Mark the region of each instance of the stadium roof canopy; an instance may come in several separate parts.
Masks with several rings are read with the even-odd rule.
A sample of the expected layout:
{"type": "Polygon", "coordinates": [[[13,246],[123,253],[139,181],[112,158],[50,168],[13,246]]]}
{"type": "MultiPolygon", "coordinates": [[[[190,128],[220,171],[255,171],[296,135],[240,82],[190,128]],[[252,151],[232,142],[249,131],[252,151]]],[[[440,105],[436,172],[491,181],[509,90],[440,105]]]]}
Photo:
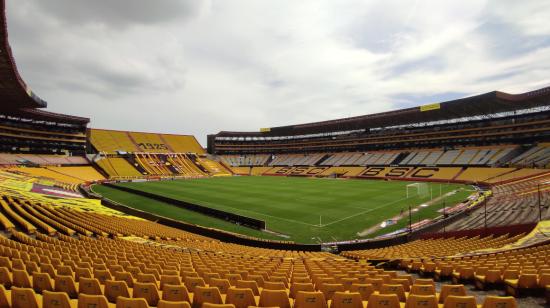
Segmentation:
{"type": "Polygon", "coordinates": [[[440,103],[408,108],[392,111],[340,119],[302,124],[269,128],[262,132],[231,132],[223,131],[215,136],[238,136],[257,137],[280,136],[303,135],[376,128],[456,119],[460,118],[484,116],[507,112],[511,112],[540,107],[549,105],[550,97],[550,87],[520,94],[512,94],[496,91],[470,97],[440,103]]]}
{"type": "Polygon", "coordinates": [[[87,118],[58,114],[36,109],[37,108],[46,108],[47,102],[43,100],[31,91],[20,75],[17,68],[8,39],[6,11],[5,0],[0,0],[0,97],[1,101],[0,106],[0,111],[11,116],[22,117],[34,119],[38,119],[55,122],[60,121],[81,124],[85,124],[89,122],[87,118]]]}

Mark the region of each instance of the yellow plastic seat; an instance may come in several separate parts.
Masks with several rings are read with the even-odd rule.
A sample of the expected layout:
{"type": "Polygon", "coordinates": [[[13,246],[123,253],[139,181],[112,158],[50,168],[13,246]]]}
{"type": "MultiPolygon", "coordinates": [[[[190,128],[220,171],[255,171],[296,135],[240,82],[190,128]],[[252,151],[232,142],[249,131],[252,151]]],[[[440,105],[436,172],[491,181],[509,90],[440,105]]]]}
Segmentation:
{"type": "MultiPolygon", "coordinates": [[[[217,273],[205,273],[202,277],[207,284],[211,283],[210,282],[210,279],[214,278],[221,279],[221,276],[217,273]]],[[[188,276],[190,277],[194,277],[196,276],[188,276]]],[[[197,276],[195,277],[199,277],[197,273],[197,276]]]]}
{"type": "Polygon", "coordinates": [[[5,307],[11,307],[11,295],[8,295],[8,293],[5,288],[1,283],[0,285],[0,307],[4,308],[5,307]]]}
{"type": "Polygon", "coordinates": [[[517,280],[515,279],[509,279],[505,280],[506,288],[506,293],[513,296],[518,296],[522,290],[533,289],[538,288],[538,274],[520,274],[517,280]]]}
{"type": "Polygon", "coordinates": [[[157,280],[154,274],[139,273],[137,276],[137,277],[136,281],[142,283],[157,283],[157,280]]]}
{"type": "Polygon", "coordinates": [[[10,288],[13,284],[12,275],[7,267],[0,267],[0,285],[2,285],[6,287],[6,288],[10,288]]]}
{"type": "Polygon", "coordinates": [[[47,273],[42,273],[34,272],[32,276],[32,280],[33,288],[36,293],[41,294],[44,290],[49,291],[53,291],[53,287],[52,280],[49,274],[47,273]]]}
{"type": "Polygon", "coordinates": [[[76,284],[72,276],[57,275],[54,280],[54,291],[57,292],[63,292],[67,293],[70,298],[74,299],[78,297],[78,293],[77,291],[76,284]]]}
{"type": "Polygon", "coordinates": [[[14,286],[11,290],[11,300],[12,308],[38,308],[39,306],[38,299],[33,289],[29,288],[20,288],[14,286]]]}
{"type": "Polygon", "coordinates": [[[340,279],[340,283],[343,285],[345,290],[348,291],[351,289],[351,285],[355,283],[359,283],[359,280],[356,278],[351,278],[348,277],[340,279]]]}
{"type": "Polygon", "coordinates": [[[246,308],[249,306],[257,306],[256,300],[253,293],[251,289],[247,288],[231,288],[227,290],[227,295],[225,301],[226,304],[233,304],[237,308],[246,308]]]}
{"type": "Polygon", "coordinates": [[[18,258],[14,258],[13,260],[12,258],[12,271],[16,269],[21,270],[25,270],[25,264],[22,260],[18,258]]]}
{"type": "Polygon", "coordinates": [[[40,272],[39,266],[38,266],[36,262],[32,261],[27,261],[26,263],[25,261],[26,270],[29,275],[32,275],[33,272],[40,272]]]}
{"type": "Polygon", "coordinates": [[[438,308],[438,306],[437,299],[435,295],[418,295],[412,294],[408,296],[405,306],[405,308],[438,308]]]}
{"type": "Polygon", "coordinates": [[[476,287],[479,289],[485,289],[487,285],[492,284],[492,285],[497,284],[502,282],[501,270],[488,269],[484,274],[485,275],[477,275],[477,274],[474,276],[475,282],[476,287]]]}
{"type": "Polygon", "coordinates": [[[323,293],[318,291],[311,292],[303,291],[299,291],[296,295],[296,299],[294,303],[294,308],[327,308],[327,302],[323,293]]]}
{"type": "Polygon", "coordinates": [[[324,295],[326,300],[332,300],[332,297],[335,292],[344,292],[345,290],[343,285],[341,284],[340,284],[325,283],[321,285],[320,290],[324,295]]]}
{"type": "Polygon", "coordinates": [[[472,280],[474,277],[475,271],[474,273],[474,268],[470,267],[463,267],[458,270],[459,271],[454,272],[451,274],[453,283],[456,284],[459,282],[472,280]]]}
{"type": "Polygon", "coordinates": [[[128,266],[127,268],[126,266],[126,271],[130,273],[132,276],[134,280],[136,280],[138,276],[141,272],[141,269],[139,267],[135,266],[128,266]]]}
{"type": "Polygon", "coordinates": [[[100,284],[104,285],[106,280],[112,280],[112,278],[111,273],[107,270],[94,270],[94,278],[99,279],[97,280],[101,283],[100,284]]]}
{"type": "Polygon", "coordinates": [[[240,274],[226,274],[224,277],[224,279],[227,279],[230,283],[231,286],[236,286],[236,284],[238,280],[242,280],[242,278],[240,274]]]}
{"type": "Polygon", "coordinates": [[[166,284],[163,286],[162,295],[162,299],[166,301],[186,301],[191,303],[192,301],[189,293],[187,289],[184,285],[174,285],[166,284]]]}
{"type": "Polygon", "coordinates": [[[12,272],[13,286],[21,288],[30,288],[32,287],[31,280],[27,272],[28,271],[15,269],[12,272]]]}
{"type": "Polygon", "coordinates": [[[180,277],[177,275],[161,275],[160,278],[160,289],[162,290],[164,285],[166,284],[175,285],[179,285],[182,283],[180,277]]]}
{"type": "Polygon", "coordinates": [[[361,294],[361,297],[363,301],[368,301],[371,295],[375,292],[374,287],[370,284],[353,284],[350,289],[350,292],[357,292],[361,294]]]}
{"type": "Polygon", "coordinates": [[[248,275],[247,280],[252,280],[256,282],[258,287],[261,288],[265,287],[264,286],[264,283],[265,281],[262,275],[248,275]]]}
{"type": "Polygon", "coordinates": [[[56,274],[56,273],[55,269],[52,264],[40,264],[40,272],[43,273],[47,273],[49,274],[51,278],[55,278],[56,274]]]}
{"type": "Polygon", "coordinates": [[[463,308],[477,308],[477,304],[474,296],[460,296],[450,295],[446,297],[446,298],[443,305],[443,308],[454,308],[458,307],[463,308]]]}
{"type": "Polygon", "coordinates": [[[400,302],[405,302],[406,300],[406,295],[402,284],[383,284],[379,292],[381,294],[396,294],[398,297],[400,302]]]}
{"type": "Polygon", "coordinates": [[[373,286],[376,291],[380,291],[381,288],[384,283],[384,280],[381,278],[368,278],[365,283],[370,284],[373,286]]]}
{"type": "Polygon", "coordinates": [[[128,287],[131,288],[133,287],[134,280],[132,275],[128,272],[120,272],[120,271],[114,273],[114,280],[119,281],[125,281],[128,287]]]}
{"type": "Polygon", "coordinates": [[[284,290],[269,290],[263,289],[260,296],[259,307],[271,307],[290,308],[290,300],[286,291],[284,290]]]}
{"type": "Polygon", "coordinates": [[[437,301],[441,304],[443,304],[447,297],[450,296],[466,296],[466,290],[464,286],[465,285],[442,285],[441,287],[441,291],[439,295],[439,300],[437,301]]]}
{"type": "Polygon", "coordinates": [[[53,292],[44,290],[42,296],[42,308],[77,308],[77,301],[72,302],[66,292],[53,292]]]}
{"type": "Polygon", "coordinates": [[[125,281],[123,281],[105,280],[104,294],[108,301],[112,303],[116,303],[116,299],[120,296],[128,298],[130,297],[129,290],[127,285],[125,281]]]}
{"type": "Polygon", "coordinates": [[[210,281],[209,286],[212,287],[217,287],[219,290],[221,294],[226,294],[228,289],[232,286],[231,285],[228,279],[223,279],[212,278],[210,281]]]}
{"type": "Polygon", "coordinates": [[[440,267],[435,269],[434,274],[434,278],[437,282],[438,281],[444,278],[449,277],[452,275],[453,271],[453,266],[451,265],[443,265],[440,267]]]}
{"type": "Polygon", "coordinates": [[[185,285],[189,291],[194,293],[196,287],[204,287],[206,286],[205,282],[202,278],[198,277],[185,277],[184,282],[185,285]]]}
{"type": "Polygon", "coordinates": [[[201,308],[235,308],[235,306],[231,304],[220,304],[208,303],[204,303],[201,308]]]}
{"type": "Polygon", "coordinates": [[[434,285],[416,285],[416,284],[412,286],[410,292],[411,295],[422,295],[426,296],[431,295],[436,295],[436,290],[434,285]]]}
{"type": "Polygon", "coordinates": [[[10,258],[4,256],[0,256],[0,268],[3,267],[7,268],[9,272],[10,271],[12,270],[12,264],[10,258]]]}
{"type": "Polygon", "coordinates": [[[409,279],[405,278],[391,278],[387,284],[399,284],[403,286],[405,292],[409,292],[410,290],[410,283],[409,279]]]}
{"type": "Polygon", "coordinates": [[[149,306],[147,302],[144,298],[130,298],[119,296],[116,301],[116,308],[149,308],[149,306]]]}
{"type": "Polygon", "coordinates": [[[151,306],[156,306],[160,298],[156,283],[144,283],[136,282],[134,284],[132,298],[141,298],[145,299],[147,303],[151,306]]]}
{"type": "MultiPolygon", "coordinates": [[[[67,265],[61,265],[63,266],[58,266],[56,269],[56,276],[59,275],[69,276],[74,277],[74,273],[71,267],[67,265]]],[[[55,277],[54,278],[55,280],[55,277]]]]}
{"type": "Polygon", "coordinates": [[[431,285],[435,286],[435,283],[433,279],[429,278],[418,278],[414,281],[413,285],[431,285]]]}
{"type": "Polygon", "coordinates": [[[263,289],[266,290],[286,290],[286,287],[283,282],[277,282],[265,281],[264,284],[263,289]]]}
{"type": "Polygon", "coordinates": [[[239,288],[247,288],[251,289],[254,295],[255,296],[260,296],[259,289],[257,282],[253,280],[238,280],[237,283],[236,287],[239,288]]]}
{"type": "Polygon", "coordinates": [[[510,297],[490,296],[486,296],[482,306],[482,308],[517,308],[518,306],[516,301],[514,297],[510,297]]]}
{"type": "Polygon", "coordinates": [[[332,301],[330,301],[330,308],[363,308],[363,304],[361,294],[357,292],[350,293],[346,292],[335,292],[332,301]]]}
{"type": "Polygon", "coordinates": [[[297,292],[302,291],[311,292],[315,291],[314,287],[312,283],[292,283],[290,287],[290,290],[289,294],[290,298],[296,298],[296,296],[297,292]]]}
{"type": "Polygon", "coordinates": [[[285,288],[288,288],[288,280],[286,276],[278,276],[272,275],[269,280],[271,282],[282,282],[285,286],[285,288]]]}
{"type": "Polygon", "coordinates": [[[94,278],[91,278],[81,277],[78,284],[79,290],[77,291],[81,294],[96,295],[103,295],[103,293],[98,279],[94,278]]]}
{"type": "Polygon", "coordinates": [[[310,278],[306,276],[302,276],[296,277],[298,276],[293,276],[291,280],[291,282],[292,284],[297,283],[310,283],[312,282],[310,278]]]}
{"type": "MultiPolygon", "coordinates": [[[[182,268],[180,271],[180,277],[184,279],[188,277],[194,277],[198,278],[200,274],[194,271],[188,271],[182,268]]],[[[216,276],[217,274],[219,279],[219,276],[216,272],[216,276]]]]}
{"type": "Polygon", "coordinates": [[[120,265],[116,264],[113,264],[108,266],[108,269],[111,275],[113,276],[118,272],[124,272],[124,267],[120,265]]]}
{"type": "Polygon", "coordinates": [[[223,304],[223,302],[220,291],[215,287],[201,287],[199,286],[195,288],[192,307],[196,308],[200,308],[205,303],[219,304],[223,304]]]}
{"type": "Polygon", "coordinates": [[[366,308],[401,308],[401,305],[398,296],[395,294],[372,294],[369,298],[368,303],[366,308]]]}
{"type": "Polygon", "coordinates": [[[157,308],[191,308],[191,305],[186,301],[172,301],[160,300],[158,303],[157,308]]]}
{"type": "Polygon", "coordinates": [[[88,268],[76,267],[74,271],[75,277],[74,276],[75,280],[76,281],[80,282],[80,279],[83,278],[92,278],[92,274],[90,269],[88,268]]]}

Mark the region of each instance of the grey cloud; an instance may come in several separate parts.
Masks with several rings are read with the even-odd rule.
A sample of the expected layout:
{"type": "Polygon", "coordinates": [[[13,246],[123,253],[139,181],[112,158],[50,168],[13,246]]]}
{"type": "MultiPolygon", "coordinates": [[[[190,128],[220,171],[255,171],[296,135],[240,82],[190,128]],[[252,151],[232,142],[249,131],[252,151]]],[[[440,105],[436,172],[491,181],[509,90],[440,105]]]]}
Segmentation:
{"type": "Polygon", "coordinates": [[[388,1],[388,6],[383,5],[377,6],[369,6],[368,9],[358,10],[358,15],[350,24],[349,28],[345,29],[343,34],[349,36],[353,45],[359,48],[364,48],[375,53],[387,53],[398,47],[401,42],[410,38],[414,33],[413,29],[407,25],[407,20],[403,18],[403,15],[395,13],[399,6],[398,1],[388,1]]]}
{"type": "Polygon", "coordinates": [[[133,92],[140,92],[142,87],[149,87],[152,81],[142,76],[125,71],[118,71],[105,66],[93,65],[96,63],[75,63],[75,71],[77,72],[74,76],[78,78],[78,80],[70,80],[65,86],[72,84],[74,89],[87,92],[109,98],[122,95],[133,92]],[[78,83],[83,85],[79,87],[74,87],[78,83]]]}
{"type": "Polygon", "coordinates": [[[510,58],[522,54],[531,52],[536,49],[550,46],[550,37],[546,35],[525,35],[517,26],[496,18],[484,22],[480,27],[476,29],[476,33],[481,36],[486,43],[487,51],[491,53],[492,56],[502,58],[510,58]]]}
{"type": "Polygon", "coordinates": [[[429,57],[413,60],[400,63],[390,67],[391,68],[384,73],[384,78],[395,78],[400,75],[416,71],[420,72],[424,72],[428,71],[435,72],[441,71],[447,68],[448,63],[446,61],[436,54],[429,57]]]}
{"type": "Polygon", "coordinates": [[[437,0],[423,0],[414,14],[410,13],[411,1],[345,0],[339,1],[225,0],[8,0],[8,22],[11,43],[23,77],[36,93],[48,101],[51,111],[92,117],[91,127],[193,134],[204,144],[206,134],[224,130],[254,130],[265,127],[333,119],[451,99],[494,90],[521,92],[550,84],[550,48],[542,38],[550,36],[544,28],[530,23],[532,13],[509,9],[501,0],[491,2],[484,11],[481,0],[465,0],[451,4],[437,0]],[[522,47],[502,42],[508,35],[522,47]]]}
{"type": "Polygon", "coordinates": [[[177,19],[181,20],[189,18],[196,15],[203,0],[45,0],[35,0],[34,2],[38,8],[45,12],[57,17],[60,21],[77,25],[78,24],[94,23],[111,25],[116,26],[123,26],[131,24],[151,24],[160,23],[177,19]]]}

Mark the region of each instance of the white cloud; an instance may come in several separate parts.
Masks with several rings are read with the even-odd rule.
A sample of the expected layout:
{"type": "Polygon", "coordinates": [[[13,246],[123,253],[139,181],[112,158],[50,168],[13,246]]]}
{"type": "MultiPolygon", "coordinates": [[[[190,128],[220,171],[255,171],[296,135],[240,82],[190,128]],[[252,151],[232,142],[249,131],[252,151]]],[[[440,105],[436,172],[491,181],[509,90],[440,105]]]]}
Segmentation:
{"type": "Polygon", "coordinates": [[[497,90],[521,92],[550,84],[550,45],[549,11],[547,1],[483,1],[473,0],[456,2],[442,1],[275,1],[239,0],[187,1],[183,0],[119,2],[130,6],[128,11],[111,1],[27,0],[10,0],[8,4],[8,21],[11,43],[23,77],[36,93],[48,101],[50,110],[91,117],[92,127],[194,134],[204,145],[207,134],[223,130],[246,131],[271,126],[294,124],[352,116],[421,104],[456,93],[467,95],[497,90]],[[513,43],[501,39],[513,35],[513,43]]]}

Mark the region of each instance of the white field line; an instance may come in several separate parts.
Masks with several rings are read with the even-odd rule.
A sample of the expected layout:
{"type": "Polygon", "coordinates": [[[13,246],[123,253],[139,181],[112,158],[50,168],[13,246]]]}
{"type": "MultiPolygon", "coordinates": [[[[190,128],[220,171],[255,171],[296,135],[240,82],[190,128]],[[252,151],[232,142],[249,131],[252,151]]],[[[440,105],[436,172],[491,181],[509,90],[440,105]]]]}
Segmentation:
{"type": "MultiPolygon", "coordinates": [[[[250,210],[234,207],[227,205],[223,205],[223,207],[226,207],[234,209],[241,212],[246,212],[253,213],[258,215],[272,218],[289,222],[296,223],[309,226],[313,226],[317,227],[320,225],[316,224],[311,224],[303,222],[285,218],[274,216],[267,214],[250,210]]],[[[210,206],[211,208],[218,209],[215,205],[208,202],[201,201],[191,198],[187,198],[186,196],[187,200],[193,200],[197,204],[201,204],[210,206]]]]}
{"type": "Polygon", "coordinates": [[[338,223],[345,220],[358,216],[371,212],[378,209],[383,208],[389,205],[408,199],[406,196],[405,198],[399,199],[382,205],[378,207],[369,209],[352,215],[337,220],[320,226],[321,228],[332,225],[333,224],[338,223]]]}

